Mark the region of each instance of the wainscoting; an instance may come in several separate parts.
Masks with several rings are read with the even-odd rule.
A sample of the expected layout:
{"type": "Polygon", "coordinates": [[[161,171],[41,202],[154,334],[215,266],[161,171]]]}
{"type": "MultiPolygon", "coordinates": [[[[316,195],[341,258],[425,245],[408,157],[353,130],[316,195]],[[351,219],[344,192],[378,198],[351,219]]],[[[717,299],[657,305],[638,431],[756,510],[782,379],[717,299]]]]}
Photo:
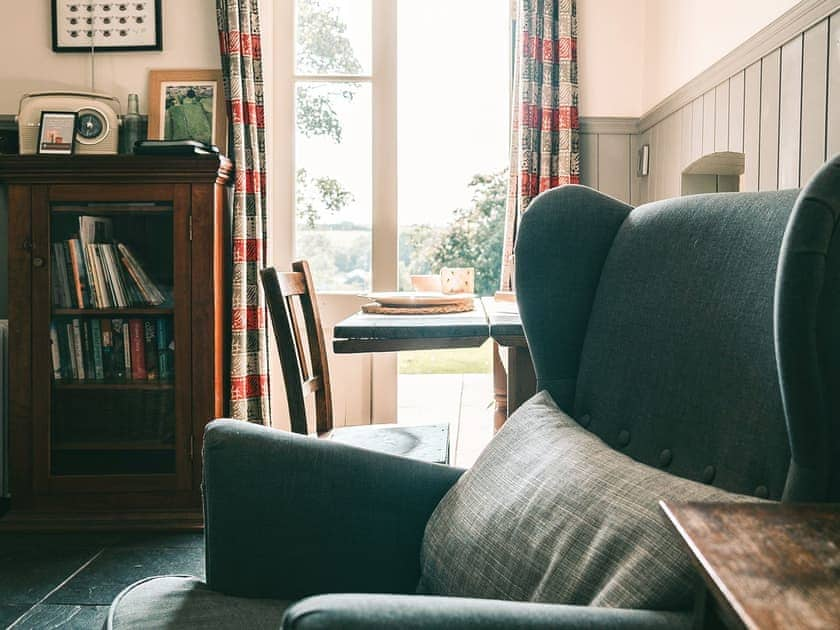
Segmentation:
{"type": "Polygon", "coordinates": [[[798,5],[662,102],[640,119],[581,119],[581,182],[634,205],[697,191],[698,177],[687,183],[683,175],[686,171],[708,176],[711,189],[752,191],[795,188],[803,184],[826,159],[840,151],[840,13],[837,1],[811,0],[798,5]],[[645,144],[649,145],[649,175],[644,177],[637,176],[637,151],[645,144]],[[716,164],[722,167],[718,173],[708,166],[716,164]]]}

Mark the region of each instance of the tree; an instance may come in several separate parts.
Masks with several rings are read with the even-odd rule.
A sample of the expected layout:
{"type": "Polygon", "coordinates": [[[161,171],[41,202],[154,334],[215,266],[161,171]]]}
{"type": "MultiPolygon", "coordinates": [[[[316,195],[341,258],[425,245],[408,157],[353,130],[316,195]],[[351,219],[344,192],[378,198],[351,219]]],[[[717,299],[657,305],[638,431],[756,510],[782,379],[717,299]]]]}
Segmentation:
{"type": "MultiPolygon", "coordinates": [[[[336,7],[323,5],[321,0],[302,0],[298,5],[298,25],[297,67],[299,72],[318,74],[333,73],[360,74],[361,67],[345,34],[347,28],[336,7]]],[[[304,84],[297,86],[296,102],[297,112],[296,117],[298,130],[306,137],[326,136],[339,144],[342,138],[342,125],[333,105],[338,97],[352,102],[355,95],[354,84],[342,86],[330,83],[304,84]]],[[[353,200],[353,195],[343,187],[338,180],[326,176],[311,178],[305,169],[299,168],[296,174],[297,193],[296,197],[298,217],[312,229],[323,213],[335,214],[353,200]]]]}
{"type": "Polygon", "coordinates": [[[455,210],[453,219],[427,254],[430,269],[438,270],[442,267],[474,267],[476,272],[475,288],[478,295],[491,295],[499,288],[504,230],[507,178],[507,169],[495,173],[475,175],[469,183],[472,193],[472,206],[455,210]]]}

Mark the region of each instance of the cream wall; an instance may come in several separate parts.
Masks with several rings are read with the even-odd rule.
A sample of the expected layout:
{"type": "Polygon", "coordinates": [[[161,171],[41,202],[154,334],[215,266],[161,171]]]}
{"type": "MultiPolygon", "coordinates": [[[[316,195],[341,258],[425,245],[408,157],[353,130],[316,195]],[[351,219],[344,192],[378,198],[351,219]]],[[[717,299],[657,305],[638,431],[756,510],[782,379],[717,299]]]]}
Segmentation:
{"type": "MultiPolygon", "coordinates": [[[[685,83],[703,71],[796,4],[799,0],[645,0],[644,43],[640,63],[644,68],[644,90],[641,96],[641,113],[646,112],[685,83]]],[[[613,50],[615,57],[626,52],[613,50]]]]}
{"type": "Polygon", "coordinates": [[[627,116],[638,117],[642,112],[642,91],[643,73],[642,54],[645,36],[645,0],[578,0],[577,6],[578,24],[578,49],[579,105],[580,115],[588,117],[615,116],[627,116]]]}
{"type": "MultiPolygon", "coordinates": [[[[16,113],[21,95],[28,92],[59,89],[90,90],[90,64],[88,55],[79,53],[53,53],[51,47],[51,3],[47,0],[29,0],[13,2],[5,0],[3,4],[3,16],[0,22],[0,87],[0,114],[16,113]]],[[[163,50],[147,52],[101,53],[96,55],[95,91],[115,95],[125,106],[128,92],[139,93],[141,111],[147,111],[146,100],[148,73],[149,69],[184,68],[216,68],[220,67],[214,0],[164,0],[163,4],[163,50]]]]}

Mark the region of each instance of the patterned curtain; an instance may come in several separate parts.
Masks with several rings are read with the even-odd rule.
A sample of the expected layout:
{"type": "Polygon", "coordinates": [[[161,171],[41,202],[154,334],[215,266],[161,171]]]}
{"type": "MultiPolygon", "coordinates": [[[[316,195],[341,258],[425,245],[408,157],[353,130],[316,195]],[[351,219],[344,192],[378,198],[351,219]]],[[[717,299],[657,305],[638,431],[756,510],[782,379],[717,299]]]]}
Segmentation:
{"type": "Polygon", "coordinates": [[[576,0],[518,0],[516,46],[513,77],[510,169],[501,282],[501,289],[512,289],[513,252],[519,218],[534,197],[547,189],[568,183],[579,183],[579,159],[576,0]]]}
{"type": "Polygon", "coordinates": [[[266,261],[267,224],[266,217],[264,112],[263,103],[263,80],[258,0],[217,0],[217,21],[219,30],[222,68],[232,135],[230,152],[236,168],[233,210],[231,381],[231,417],[267,425],[270,417],[268,390],[267,348],[265,304],[258,273],[266,261]]]}

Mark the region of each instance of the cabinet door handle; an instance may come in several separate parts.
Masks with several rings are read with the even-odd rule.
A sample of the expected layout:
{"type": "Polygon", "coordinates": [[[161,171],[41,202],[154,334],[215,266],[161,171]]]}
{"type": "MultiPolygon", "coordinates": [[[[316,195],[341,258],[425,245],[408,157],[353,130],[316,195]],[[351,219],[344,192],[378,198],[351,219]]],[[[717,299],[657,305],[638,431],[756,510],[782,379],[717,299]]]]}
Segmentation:
{"type": "Polygon", "coordinates": [[[34,257],[32,262],[33,266],[38,267],[42,267],[44,264],[44,258],[40,257],[34,257]]]}

